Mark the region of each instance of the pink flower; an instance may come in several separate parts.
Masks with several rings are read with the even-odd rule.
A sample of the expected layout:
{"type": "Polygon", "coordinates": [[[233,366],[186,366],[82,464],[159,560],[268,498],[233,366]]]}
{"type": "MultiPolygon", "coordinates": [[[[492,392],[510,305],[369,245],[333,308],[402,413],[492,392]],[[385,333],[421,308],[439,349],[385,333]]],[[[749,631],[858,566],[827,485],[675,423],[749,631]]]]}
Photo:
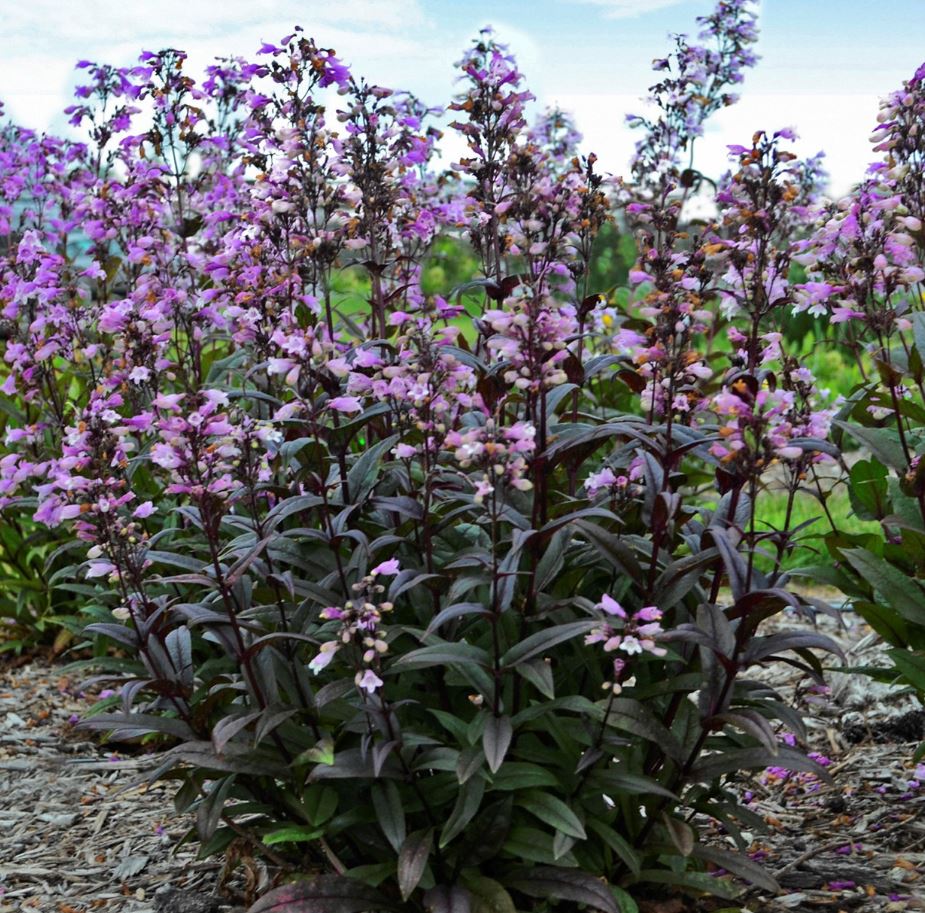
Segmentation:
{"type": "Polygon", "coordinates": [[[328,405],[330,408],[343,413],[356,413],[362,411],[362,406],[358,397],[354,396],[340,396],[329,400],[328,405]]]}
{"type": "Polygon", "coordinates": [[[617,481],[617,477],[611,468],[606,467],[596,473],[591,473],[584,482],[585,491],[591,499],[600,491],[615,485],[617,481]]]}
{"type": "Polygon", "coordinates": [[[317,674],[329,665],[340,646],[334,640],[321,645],[319,652],[308,664],[308,668],[314,673],[317,674]]]}
{"type": "Polygon", "coordinates": [[[399,571],[400,567],[398,559],[394,558],[381,563],[370,571],[370,575],[374,576],[379,575],[396,575],[399,571]]]}
{"type": "Polygon", "coordinates": [[[116,570],[116,566],[110,562],[101,561],[91,562],[86,574],[87,578],[105,577],[111,574],[116,570]]]}
{"type": "Polygon", "coordinates": [[[383,685],[383,681],[370,669],[366,669],[363,674],[357,673],[355,681],[358,687],[371,693],[383,685]]]}
{"type": "Polygon", "coordinates": [[[143,519],[149,517],[158,510],[151,501],[146,501],[141,504],[134,510],[132,516],[143,519]]]}
{"type": "Polygon", "coordinates": [[[627,619],[627,613],[618,602],[605,593],[601,598],[601,602],[597,605],[608,614],[613,615],[623,619],[627,619]]]}
{"type": "Polygon", "coordinates": [[[832,315],[830,319],[830,324],[837,324],[847,322],[853,319],[863,318],[865,313],[848,307],[837,307],[833,308],[832,315]]]}
{"type": "Polygon", "coordinates": [[[656,622],[660,620],[662,616],[661,610],[654,606],[649,606],[641,608],[634,616],[637,620],[648,622],[656,622]]]}

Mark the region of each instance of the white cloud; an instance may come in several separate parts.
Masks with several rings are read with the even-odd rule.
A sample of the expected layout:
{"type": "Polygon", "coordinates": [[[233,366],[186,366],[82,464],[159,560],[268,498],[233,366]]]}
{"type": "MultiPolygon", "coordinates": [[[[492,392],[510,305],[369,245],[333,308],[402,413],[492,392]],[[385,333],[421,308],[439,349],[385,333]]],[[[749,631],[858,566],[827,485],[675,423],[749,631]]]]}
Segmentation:
{"type": "MultiPolygon", "coordinates": [[[[142,42],[171,34],[178,43],[197,37],[215,37],[249,31],[255,26],[274,23],[302,24],[310,33],[318,25],[337,23],[365,30],[398,30],[418,27],[426,21],[419,0],[343,0],[308,3],[286,0],[132,0],[82,0],[78,3],[62,3],[58,0],[31,0],[23,3],[4,4],[4,44],[52,45],[63,40],[69,46],[111,44],[125,41],[142,42]]],[[[268,34],[269,41],[282,35],[268,34]]]]}
{"type": "MultiPolygon", "coordinates": [[[[433,42],[434,29],[419,0],[338,0],[331,2],[296,0],[86,0],[68,4],[57,0],[28,0],[16,4],[2,0],[4,52],[0,59],[0,99],[13,119],[35,129],[64,129],[64,119],[60,112],[71,100],[71,88],[79,81],[73,65],[81,58],[122,65],[134,64],[141,50],[179,47],[189,53],[188,73],[196,77],[216,56],[235,55],[253,57],[263,41],[277,41],[299,24],[323,46],[336,48],[340,56],[373,81],[410,87],[437,57],[433,42]]],[[[440,49],[448,74],[454,54],[440,49]]]]}
{"type": "Polygon", "coordinates": [[[685,0],[573,0],[576,2],[597,7],[603,10],[605,18],[610,19],[633,18],[678,5],[685,0]]]}
{"type": "MultiPolygon", "coordinates": [[[[800,137],[793,148],[802,157],[826,151],[825,166],[830,174],[830,192],[840,196],[863,177],[867,166],[874,158],[868,138],[877,113],[877,96],[873,94],[810,95],[804,94],[745,94],[738,104],[720,111],[707,123],[705,135],[697,140],[695,165],[705,174],[714,177],[728,169],[727,144],[748,142],[755,131],[761,128],[770,132],[785,127],[794,127],[800,137]]],[[[637,96],[612,94],[557,95],[549,99],[572,112],[585,139],[583,148],[597,153],[602,170],[624,175],[638,135],[623,124],[624,114],[642,110],[637,96]]]]}

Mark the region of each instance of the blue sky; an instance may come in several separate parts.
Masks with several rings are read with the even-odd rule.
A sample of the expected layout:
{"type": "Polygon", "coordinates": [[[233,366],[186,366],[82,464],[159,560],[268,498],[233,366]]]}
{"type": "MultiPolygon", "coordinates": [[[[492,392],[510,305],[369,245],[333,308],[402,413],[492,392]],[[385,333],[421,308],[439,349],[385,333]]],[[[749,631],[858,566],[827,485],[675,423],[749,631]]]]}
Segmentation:
{"type": "MultiPolygon", "coordinates": [[[[80,56],[120,64],[132,63],[140,49],[174,46],[190,51],[192,73],[221,53],[252,55],[261,41],[278,39],[298,23],[374,82],[414,91],[430,103],[443,103],[454,89],[452,63],[482,25],[492,23],[517,56],[540,105],[556,102],[574,112],[588,148],[597,152],[604,169],[622,174],[634,139],[622,123],[626,113],[641,110],[639,100],[652,80],[650,61],[668,50],[668,32],[694,31],[694,18],[711,10],[712,0],[317,0],[5,0],[0,0],[4,52],[0,60],[0,96],[15,119],[36,129],[64,128],[59,112],[68,103],[75,76],[72,65],[80,56]]],[[[747,76],[740,104],[716,116],[699,148],[698,165],[709,174],[723,169],[726,144],[744,141],[757,128],[796,127],[802,138],[797,150],[810,153],[824,147],[835,193],[843,191],[860,176],[870,157],[868,136],[875,122],[877,97],[898,86],[925,58],[925,0],[761,0],[761,64],[747,76]]]]}

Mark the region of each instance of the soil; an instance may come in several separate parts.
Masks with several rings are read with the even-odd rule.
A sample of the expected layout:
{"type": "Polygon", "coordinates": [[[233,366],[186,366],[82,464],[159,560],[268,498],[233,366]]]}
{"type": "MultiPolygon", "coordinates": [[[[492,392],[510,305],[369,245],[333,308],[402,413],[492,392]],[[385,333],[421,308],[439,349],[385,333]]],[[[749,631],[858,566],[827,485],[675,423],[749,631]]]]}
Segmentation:
{"type": "MultiPolygon", "coordinates": [[[[174,812],[171,785],[139,782],[157,763],[156,757],[103,747],[72,725],[99,695],[80,693],[77,676],[63,674],[61,663],[35,655],[17,662],[0,658],[0,912],[81,913],[92,910],[122,913],[215,913],[242,909],[242,903],[269,884],[272,873],[240,851],[232,855],[236,872],[231,879],[225,861],[197,859],[195,842],[182,843],[193,821],[174,812]]],[[[896,688],[837,671],[829,672],[826,690],[783,663],[762,672],[762,678],[807,715],[807,747],[821,758],[833,780],[829,784],[810,775],[771,770],[741,778],[736,787],[769,828],[766,833],[747,834],[750,853],[775,876],[783,889],[777,897],[753,890],[733,901],[675,899],[641,902],[642,913],[702,913],[721,910],[754,913],[804,913],[810,911],[893,913],[925,909],[925,767],[917,781],[912,755],[924,736],[925,714],[914,700],[896,688]]],[[[882,647],[856,616],[844,612],[842,625],[822,616],[816,624],[842,644],[852,665],[885,665],[882,647]]],[[[806,627],[810,621],[788,614],[776,623],[780,629],[806,627]]],[[[731,838],[715,828],[708,838],[718,845],[732,845],[731,838]]]]}

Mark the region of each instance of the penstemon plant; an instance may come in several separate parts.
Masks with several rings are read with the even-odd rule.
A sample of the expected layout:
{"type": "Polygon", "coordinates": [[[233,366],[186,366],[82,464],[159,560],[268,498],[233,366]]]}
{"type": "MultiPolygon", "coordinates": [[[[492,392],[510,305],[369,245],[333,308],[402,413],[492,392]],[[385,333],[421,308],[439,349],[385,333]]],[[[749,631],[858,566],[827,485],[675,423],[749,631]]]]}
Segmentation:
{"type": "MultiPolygon", "coordinates": [[[[890,667],[865,670],[878,678],[903,685],[925,700],[925,602],[921,582],[925,568],[925,493],[922,464],[925,442],[923,363],[925,356],[925,254],[923,172],[923,146],[919,123],[925,107],[925,67],[920,67],[911,79],[881,101],[877,125],[871,137],[880,159],[869,166],[868,175],[845,199],[816,208],[814,231],[800,243],[799,259],[809,273],[797,307],[827,319],[841,331],[840,341],[857,360],[862,379],[837,412],[834,439],[863,449],[848,473],[849,491],[855,514],[880,525],[879,533],[849,534],[834,522],[825,542],[835,565],[823,569],[823,575],[850,599],[854,607],[889,646],[890,667]]],[[[915,757],[925,755],[924,744],[915,757]]]]}
{"type": "Polygon", "coordinates": [[[49,567],[48,586],[81,599],[85,639],[98,647],[92,664],[120,693],[81,724],[164,751],[157,775],[178,780],[177,808],[194,810],[204,854],[245,838],[277,865],[283,882],[252,909],[503,911],[561,901],[607,911],[634,909],[633,896],[673,886],[719,894],[737,889],[708,868],[772,889],[775,881],[744,852],[757,817],[737,800],[735,776],[768,765],[823,772],[777,733],[802,730],[798,714],[748,670],[782,658],[814,677],[834,643],[816,632],[766,632],[764,622],[788,606],[811,615],[821,605],[787,590],[793,530],[762,530],[756,508],[772,473],[784,472],[792,489],[835,450],[825,442],[832,414],[809,373],[783,351],[782,323],[799,296],[789,279],[816,167],[785,152],[786,130],[732,149],[734,170],[717,189],[718,219],[694,229],[683,221],[693,182],[677,161],[751,60],[755,18],[746,3],[723,0],[701,26],[719,51],[680,42],[678,84],[705,101],[695,117],[688,101],[649,120],[639,155],[659,158],[659,185],[617,186],[599,173],[561,111],[527,127],[529,95],[512,54],[485,30],[459,63],[461,89],[450,107],[470,152],[438,174],[430,107],[409,95],[367,83],[300,31],[262,49],[260,61],[220,60],[197,85],[176,49],[145,55],[134,69],[81,64],[91,78],[70,114],[87,142],[43,141],[3,128],[4,180],[23,154],[41,173],[24,208],[3,210],[3,352],[9,428],[0,467],[0,507],[64,544],[49,567]],[[639,260],[621,297],[591,286],[595,241],[619,208],[636,233],[639,260]],[[440,296],[423,291],[435,238],[471,245],[482,271],[440,296]],[[700,840],[706,822],[720,822],[739,851],[700,840]]]}

